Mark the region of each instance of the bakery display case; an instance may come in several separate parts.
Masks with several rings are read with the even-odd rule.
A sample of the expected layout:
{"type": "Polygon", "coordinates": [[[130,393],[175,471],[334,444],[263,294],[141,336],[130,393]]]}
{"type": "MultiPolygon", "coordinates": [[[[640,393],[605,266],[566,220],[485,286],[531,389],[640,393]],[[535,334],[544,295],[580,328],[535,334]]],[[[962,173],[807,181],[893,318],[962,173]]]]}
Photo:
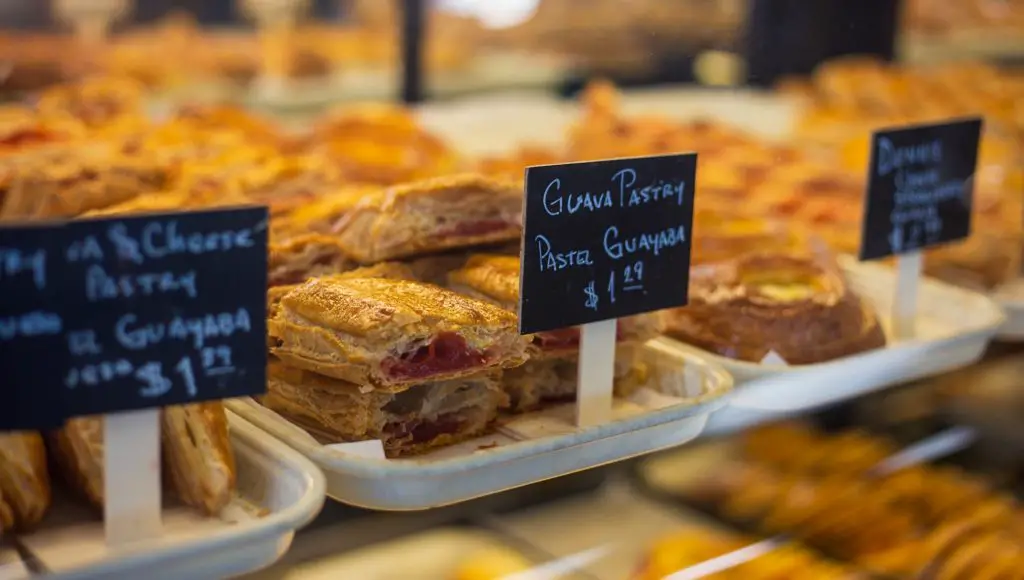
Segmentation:
{"type": "MultiPolygon", "coordinates": [[[[85,284],[113,302],[79,308],[76,322],[120,309],[144,319],[153,303],[169,316],[208,298],[188,282],[190,269],[213,277],[222,294],[243,294],[236,267],[260,271],[258,325],[229,316],[136,331],[120,343],[195,343],[207,386],[226,368],[259,368],[249,391],[183,404],[148,403],[159,447],[144,465],[163,471],[162,533],[121,544],[109,539],[110,478],[133,479],[138,472],[111,473],[107,426],[125,409],[84,415],[54,395],[61,421],[0,430],[0,579],[50,577],[442,578],[1013,578],[1021,571],[1021,339],[1024,335],[1024,75],[1010,62],[1024,13],[1016,2],[824,2],[802,11],[786,0],[282,2],[254,0],[178,11],[153,6],[117,14],[95,38],[65,18],[11,18],[0,44],[0,254],[0,374],[0,422],[11,424],[52,385],[23,385],[25,365],[63,367],[71,353],[91,349],[73,325],[55,330],[19,310],[26,294],[55,309],[70,309],[80,285],[60,265],[83,260],[81,246],[55,248],[46,267],[30,262],[19,234],[64,240],[65,229],[98,227],[115,250],[85,284]],[[626,278],[687,280],[686,305],[627,313],[606,336],[607,414],[594,424],[581,418],[592,398],[592,323],[520,334],[532,240],[526,238],[527,168],[546,164],[570,171],[588,161],[691,153],[696,155],[691,217],[678,240],[640,233],[617,246],[635,257],[626,278]],[[864,219],[877,165],[876,131],[980,117],[975,173],[957,186],[971,223],[970,237],[921,250],[921,275],[913,275],[913,335],[905,335],[908,262],[898,255],[866,263],[855,256],[873,232],[864,219]],[[192,233],[189,217],[252,207],[266,208],[256,260],[227,251],[252,245],[246,233],[192,233]],[[127,239],[120,228],[139,219],[174,220],[166,250],[184,255],[174,272],[136,274],[129,267],[156,264],[153,238],[127,239]],[[962,445],[903,464],[903,451],[953,428],[962,445]],[[232,353],[215,347],[242,326],[258,328],[260,348],[232,353]],[[652,273],[649,258],[685,242],[686,268],[652,273]],[[29,271],[63,287],[24,291],[29,271]],[[24,350],[26,341],[55,334],[53,348],[24,350]]],[[[196,391],[182,367],[168,363],[157,373],[104,361],[56,386],[105,400],[105,383],[123,379],[139,392],[196,391]]],[[[565,207],[601,218],[663,190],[656,182],[567,194],[565,207]]],[[[568,303],[583,298],[553,284],[541,290],[568,303]]],[[[593,266],[578,250],[558,268],[593,266]]],[[[900,161],[912,165],[931,152],[921,146],[900,161]]]]}

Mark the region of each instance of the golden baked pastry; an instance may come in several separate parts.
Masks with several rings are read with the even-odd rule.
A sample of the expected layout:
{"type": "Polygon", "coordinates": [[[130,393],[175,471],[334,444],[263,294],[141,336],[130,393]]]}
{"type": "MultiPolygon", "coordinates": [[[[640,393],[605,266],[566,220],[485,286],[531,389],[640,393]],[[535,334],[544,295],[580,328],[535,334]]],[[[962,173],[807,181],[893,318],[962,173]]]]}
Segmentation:
{"type": "Polygon", "coordinates": [[[352,268],[356,265],[345,255],[337,241],[333,238],[318,234],[307,234],[287,239],[282,242],[271,241],[268,251],[268,286],[290,285],[299,284],[310,278],[343,272],[352,268]]]}
{"type": "MultiPolygon", "coordinates": [[[[701,528],[683,531],[658,539],[650,549],[640,571],[633,580],[661,580],[670,578],[672,574],[755,543],[757,539],[728,535],[701,528]]],[[[789,543],[754,559],[732,568],[702,577],[716,580],[803,579],[824,580],[855,579],[861,575],[843,566],[826,561],[796,544],[789,543]]]]}
{"type": "Polygon", "coordinates": [[[268,388],[262,404],[294,421],[325,442],[336,442],[381,439],[388,456],[408,455],[467,439],[482,433],[495,418],[504,395],[498,385],[494,372],[477,374],[454,379],[417,384],[399,391],[381,391],[287,366],[278,361],[271,361],[268,367],[268,388]]]}
{"type": "Polygon", "coordinates": [[[521,232],[522,190],[515,185],[476,175],[458,175],[410,183],[380,190],[375,194],[367,196],[334,226],[334,232],[349,255],[363,263],[371,263],[460,248],[511,241],[517,239],[521,232]]]}
{"type": "Polygon", "coordinates": [[[268,323],[268,334],[275,344],[270,351],[287,364],[358,384],[396,390],[411,384],[462,377],[494,367],[519,365],[523,361],[526,341],[517,334],[515,314],[432,285],[395,279],[334,277],[309,280],[283,296],[268,323]]]}
{"type": "Polygon", "coordinates": [[[36,149],[30,152],[5,158],[0,167],[0,219],[18,220],[75,216],[91,210],[101,209],[128,201],[144,194],[162,191],[166,181],[166,174],[160,167],[148,162],[127,157],[102,145],[91,144],[87,146],[58,146],[36,149]]]}
{"type": "Polygon", "coordinates": [[[470,555],[459,564],[453,576],[453,580],[497,580],[529,570],[532,566],[526,558],[507,548],[501,547],[495,547],[479,551],[470,555]]]}
{"type": "Polygon", "coordinates": [[[455,173],[457,169],[457,156],[442,140],[420,127],[409,110],[396,106],[376,104],[348,105],[332,111],[317,121],[315,132],[308,149],[326,158],[343,173],[347,182],[356,183],[390,185],[455,173]]]}
{"type": "Polygon", "coordinates": [[[41,436],[35,432],[10,432],[0,434],[0,533],[12,530],[25,530],[39,523],[51,505],[51,491],[44,444],[41,436]]]}
{"type": "MultiPolygon", "coordinates": [[[[228,437],[226,418],[222,403],[218,401],[191,405],[166,407],[161,412],[161,445],[165,474],[177,495],[188,505],[208,514],[215,515],[228,504],[235,490],[235,468],[233,452],[228,437]]],[[[103,418],[98,416],[72,418],[50,437],[50,448],[54,461],[67,483],[97,508],[102,508],[104,501],[104,465],[103,418]]]]}
{"type": "Polygon", "coordinates": [[[224,405],[219,401],[166,407],[161,410],[162,446],[165,474],[184,503],[210,515],[218,514],[232,501],[236,488],[236,471],[235,458],[230,442],[224,405]]]}
{"type": "Polygon", "coordinates": [[[808,258],[786,255],[761,254],[748,256],[726,263],[697,268],[691,273],[689,305],[665,312],[666,334],[685,342],[720,355],[745,361],[758,362],[773,351],[790,364],[807,364],[825,361],[885,346],[885,337],[876,315],[870,307],[848,289],[838,268],[831,264],[822,265],[808,258]]]}
{"type": "Polygon", "coordinates": [[[58,471],[73,491],[81,495],[95,507],[103,508],[104,498],[103,418],[96,416],[70,418],[62,428],[49,435],[49,449],[58,471]]]}
{"type": "Polygon", "coordinates": [[[272,231],[277,235],[293,236],[302,234],[315,233],[327,234],[331,232],[333,225],[360,202],[364,196],[377,192],[377,188],[361,187],[346,187],[339,190],[321,194],[308,203],[301,204],[278,216],[272,224],[272,231]]]}

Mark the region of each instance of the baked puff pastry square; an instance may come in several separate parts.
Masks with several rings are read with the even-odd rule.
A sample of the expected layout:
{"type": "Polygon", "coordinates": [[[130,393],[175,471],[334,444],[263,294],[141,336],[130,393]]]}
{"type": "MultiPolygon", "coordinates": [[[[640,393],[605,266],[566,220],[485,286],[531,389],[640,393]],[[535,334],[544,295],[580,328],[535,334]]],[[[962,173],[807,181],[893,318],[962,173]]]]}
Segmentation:
{"type": "Polygon", "coordinates": [[[276,286],[298,284],[312,277],[340,273],[354,268],[356,264],[350,260],[334,238],[319,234],[311,233],[290,238],[283,241],[271,241],[268,250],[268,285],[272,287],[276,286]]]}
{"type": "Polygon", "coordinates": [[[726,357],[758,363],[770,352],[775,352],[790,364],[807,364],[821,362],[881,347],[887,342],[875,311],[850,290],[834,262],[789,254],[755,254],[725,263],[695,268],[691,273],[689,305],[665,312],[666,334],[690,344],[726,357]]]}
{"type": "Polygon", "coordinates": [[[51,489],[43,438],[36,432],[0,433],[0,533],[12,530],[23,530],[34,526],[43,518],[51,503],[51,489]]]}
{"type": "Polygon", "coordinates": [[[518,335],[515,315],[498,307],[465,297],[437,286],[399,279],[347,277],[343,275],[310,280],[280,297],[268,321],[268,333],[272,343],[271,352],[286,364],[361,385],[395,391],[417,383],[458,378],[496,367],[511,367],[523,363],[527,339],[518,335]]]}
{"type": "Polygon", "coordinates": [[[389,457],[413,454],[468,439],[482,433],[497,416],[499,406],[504,403],[505,397],[496,379],[497,371],[491,371],[454,379],[418,384],[397,392],[375,390],[284,365],[279,361],[271,361],[268,367],[268,390],[262,401],[264,405],[300,425],[322,441],[331,443],[377,439],[381,440],[389,457]]]}
{"type": "Polygon", "coordinates": [[[467,174],[430,179],[382,189],[366,197],[334,225],[333,232],[351,257],[363,263],[367,263],[404,258],[456,248],[464,248],[516,240],[520,235],[523,198],[522,189],[518,185],[477,175],[467,174]]]}

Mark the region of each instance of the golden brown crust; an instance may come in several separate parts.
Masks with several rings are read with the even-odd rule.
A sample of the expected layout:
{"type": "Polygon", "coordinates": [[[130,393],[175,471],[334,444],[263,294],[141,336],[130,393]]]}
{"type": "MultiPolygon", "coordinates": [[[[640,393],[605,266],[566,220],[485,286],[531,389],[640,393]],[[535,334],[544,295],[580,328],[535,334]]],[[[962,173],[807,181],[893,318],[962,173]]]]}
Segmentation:
{"type": "Polygon", "coordinates": [[[521,228],[522,192],[519,186],[477,175],[469,174],[430,179],[382,189],[366,197],[334,226],[334,232],[351,257],[363,263],[403,258],[457,248],[465,248],[514,240],[519,237],[521,228]]]}
{"type": "Polygon", "coordinates": [[[490,301],[508,310],[515,310],[518,306],[519,294],[520,261],[519,257],[485,254],[472,255],[461,269],[451,272],[448,277],[449,286],[458,291],[471,291],[481,295],[490,301]]]}
{"type": "Polygon", "coordinates": [[[480,434],[497,415],[497,409],[504,401],[504,394],[498,386],[495,371],[452,380],[419,384],[398,392],[387,392],[365,388],[354,384],[286,366],[273,359],[268,366],[268,393],[263,399],[263,405],[288,417],[323,441],[332,443],[373,439],[381,439],[388,456],[408,455],[464,440],[480,434]]]}
{"type": "Polygon", "coordinates": [[[35,432],[0,433],[0,531],[29,529],[39,523],[50,506],[51,500],[51,491],[44,444],[41,435],[35,432]]]}
{"type": "Polygon", "coordinates": [[[310,278],[339,273],[352,269],[356,265],[349,260],[336,240],[331,237],[314,233],[291,238],[281,242],[271,241],[268,251],[268,285],[272,287],[277,286],[299,284],[310,278]]]}
{"type": "Polygon", "coordinates": [[[72,490],[81,495],[95,507],[102,508],[104,501],[104,463],[103,418],[99,416],[70,418],[62,428],[51,434],[49,440],[51,453],[58,470],[72,490]]]}
{"type": "Polygon", "coordinates": [[[750,255],[732,262],[698,269],[691,278],[690,301],[687,307],[668,311],[665,316],[668,335],[721,355],[758,363],[772,350],[790,364],[806,364],[825,361],[884,346],[885,337],[874,311],[849,290],[836,266],[818,264],[808,258],[777,254],[750,255]]]}
{"type": "Polygon", "coordinates": [[[380,278],[350,278],[339,276],[308,281],[282,296],[268,324],[268,333],[276,344],[270,351],[291,365],[355,383],[393,389],[428,380],[444,380],[472,374],[490,366],[514,366],[522,361],[526,341],[517,334],[515,315],[492,305],[469,299],[436,286],[403,280],[380,278]],[[483,357],[481,364],[409,378],[391,376],[384,367],[391,362],[411,355],[441,336],[454,336],[465,342],[467,348],[483,357]]]}
{"type": "Polygon", "coordinates": [[[154,193],[163,190],[167,178],[166,173],[155,164],[121,155],[103,146],[91,145],[87,148],[79,145],[42,148],[5,159],[0,171],[0,219],[34,219],[60,217],[69,217],[123,203],[144,194],[154,193]]]}
{"type": "Polygon", "coordinates": [[[216,401],[180,406],[173,406],[162,409],[161,417],[162,433],[162,446],[166,475],[180,498],[187,504],[209,515],[219,514],[230,502],[234,495],[236,486],[236,471],[234,454],[229,439],[226,414],[222,402],[216,401]]]}

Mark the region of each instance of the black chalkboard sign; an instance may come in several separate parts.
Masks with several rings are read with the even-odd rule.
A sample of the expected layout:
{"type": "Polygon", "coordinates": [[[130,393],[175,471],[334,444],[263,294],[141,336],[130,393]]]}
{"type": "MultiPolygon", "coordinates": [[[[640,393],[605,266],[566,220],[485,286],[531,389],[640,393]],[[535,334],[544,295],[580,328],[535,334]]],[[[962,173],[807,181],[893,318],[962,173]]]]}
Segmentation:
{"type": "Polygon", "coordinates": [[[34,430],[60,427],[65,417],[61,394],[64,369],[69,365],[63,336],[64,323],[58,300],[59,290],[64,286],[59,262],[61,252],[60,237],[53,235],[54,229],[45,227],[0,227],[0,375],[0,431],[28,429],[34,430]]]}
{"type": "Polygon", "coordinates": [[[860,260],[871,260],[904,253],[965,238],[970,234],[974,181],[982,123],[981,119],[966,119],[941,124],[916,126],[880,131],[873,135],[866,204],[863,223],[860,260]]]}
{"type": "Polygon", "coordinates": [[[529,167],[526,172],[526,192],[520,286],[519,331],[524,334],[561,328],[683,305],[687,302],[696,164],[696,153],[529,167]]]}
{"type": "MultiPolygon", "coordinates": [[[[22,407],[35,409],[58,400],[64,417],[156,407],[262,393],[265,388],[266,342],[267,208],[236,208],[209,211],[79,220],[58,226],[0,230],[0,236],[16,237],[22,268],[34,247],[30,235],[42,241],[49,277],[43,294],[28,285],[25,271],[11,280],[19,283],[14,302],[4,299],[4,314],[18,315],[39,310],[55,313],[61,328],[39,339],[22,334],[9,341],[14,353],[0,356],[0,370],[5,376],[36,377],[22,407]]],[[[5,383],[2,406],[6,406],[14,390],[5,383]]]]}

